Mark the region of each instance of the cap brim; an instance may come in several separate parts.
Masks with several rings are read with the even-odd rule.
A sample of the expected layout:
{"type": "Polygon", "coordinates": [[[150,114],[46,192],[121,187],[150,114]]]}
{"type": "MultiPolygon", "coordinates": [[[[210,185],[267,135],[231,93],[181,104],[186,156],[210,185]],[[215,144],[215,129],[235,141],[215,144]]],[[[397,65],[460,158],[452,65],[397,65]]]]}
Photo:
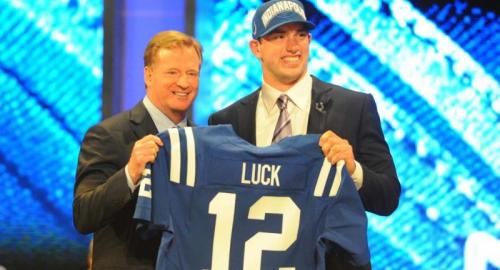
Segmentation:
{"type": "Polygon", "coordinates": [[[314,29],[316,25],[314,23],[307,21],[299,20],[295,21],[294,20],[290,21],[287,21],[279,23],[268,29],[262,33],[258,36],[254,37],[255,39],[260,38],[270,33],[276,29],[286,24],[295,23],[299,23],[304,25],[309,30],[314,29]]]}

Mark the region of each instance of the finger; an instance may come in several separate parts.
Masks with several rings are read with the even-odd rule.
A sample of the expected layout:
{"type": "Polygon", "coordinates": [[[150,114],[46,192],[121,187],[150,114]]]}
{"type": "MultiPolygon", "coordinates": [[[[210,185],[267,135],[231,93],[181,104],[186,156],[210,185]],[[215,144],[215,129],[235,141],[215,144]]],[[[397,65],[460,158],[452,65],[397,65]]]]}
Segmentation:
{"type": "Polygon", "coordinates": [[[143,142],[145,143],[135,145],[132,151],[134,153],[139,153],[137,154],[146,153],[155,154],[159,151],[160,147],[153,141],[149,141],[147,142],[143,142]]]}
{"type": "Polygon", "coordinates": [[[146,142],[140,147],[143,149],[150,150],[154,152],[156,152],[158,151],[160,146],[155,142],[155,141],[151,140],[146,142]]]}
{"type": "Polygon", "coordinates": [[[153,156],[155,159],[160,148],[156,145],[151,145],[151,146],[139,148],[133,153],[140,157],[147,156],[153,156]]]}
{"type": "Polygon", "coordinates": [[[147,142],[154,142],[156,145],[163,146],[163,142],[162,141],[158,136],[152,135],[148,135],[143,138],[144,140],[145,138],[147,142]]]}
{"type": "Polygon", "coordinates": [[[350,163],[354,161],[352,157],[350,156],[348,152],[344,151],[345,152],[339,152],[331,151],[327,156],[327,158],[330,162],[333,165],[337,163],[338,161],[343,160],[350,163]]]}
{"type": "Polygon", "coordinates": [[[331,131],[329,130],[325,132],[320,136],[319,143],[320,147],[321,146],[328,141],[328,140],[334,133],[331,131]]]}
{"type": "Polygon", "coordinates": [[[156,154],[152,153],[144,153],[146,154],[142,154],[138,155],[136,159],[135,159],[137,163],[140,167],[144,168],[146,164],[151,162],[152,163],[156,158],[156,154]]]}
{"type": "Polygon", "coordinates": [[[333,143],[332,142],[328,140],[323,143],[324,144],[320,146],[322,151],[325,156],[330,152],[333,145],[333,143]]]}
{"type": "Polygon", "coordinates": [[[151,135],[153,139],[153,141],[157,144],[155,145],[163,146],[163,141],[157,136],[151,135]]]}
{"type": "Polygon", "coordinates": [[[325,155],[330,151],[332,147],[339,145],[347,144],[348,142],[335,135],[336,136],[332,136],[324,140],[323,144],[321,146],[322,150],[325,155]]]}
{"type": "Polygon", "coordinates": [[[146,160],[146,163],[151,163],[155,161],[156,160],[156,156],[157,156],[155,152],[154,154],[150,154],[145,156],[146,160]]]}
{"type": "Polygon", "coordinates": [[[158,136],[152,135],[147,135],[145,136],[136,142],[136,144],[141,145],[151,143],[153,143],[160,146],[163,146],[163,142],[162,141],[158,136]]]}
{"type": "Polygon", "coordinates": [[[339,136],[334,132],[330,130],[329,130],[325,132],[321,135],[320,139],[320,143],[323,139],[323,141],[328,139],[335,138],[342,138],[339,136]]]}
{"type": "Polygon", "coordinates": [[[332,153],[328,155],[327,160],[333,165],[337,164],[338,162],[342,160],[345,161],[345,165],[350,175],[351,175],[354,173],[356,166],[356,164],[353,158],[350,158],[349,155],[342,155],[342,153],[336,153],[332,152],[332,153]]]}
{"type": "Polygon", "coordinates": [[[342,159],[348,160],[349,159],[354,159],[354,156],[352,151],[352,147],[348,144],[338,144],[334,146],[333,146],[331,150],[333,152],[339,155],[341,158],[342,159]]]}
{"type": "Polygon", "coordinates": [[[332,151],[330,152],[326,155],[327,160],[333,165],[335,165],[336,164],[338,160],[338,154],[332,151]]]}

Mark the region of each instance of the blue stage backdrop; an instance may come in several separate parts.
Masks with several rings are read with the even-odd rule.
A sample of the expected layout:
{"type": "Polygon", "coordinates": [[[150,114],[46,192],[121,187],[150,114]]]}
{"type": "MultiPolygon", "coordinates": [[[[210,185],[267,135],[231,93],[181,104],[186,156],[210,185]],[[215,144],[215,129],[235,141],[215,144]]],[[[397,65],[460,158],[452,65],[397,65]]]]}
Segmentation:
{"type": "MultiPolygon", "coordinates": [[[[369,232],[373,269],[500,269],[500,120],[500,16],[497,10],[478,1],[304,1],[309,17],[318,25],[313,34],[310,71],[322,79],[353,89],[373,94],[377,102],[385,133],[395,159],[403,190],[399,209],[390,217],[369,216],[369,232]]],[[[0,172],[0,264],[10,269],[83,269],[88,240],[75,231],[72,224],[71,206],[77,155],[84,132],[101,118],[101,100],[103,37],[103,0],[76,1],[18,1],[0,0],[0,172]]],[[[203,42],[205,59],[202,71],[200,94],[194,109],[194,121],[203,126],[209,114],[256,89],[260,80],[258,63],[248,49],[251,18],[260,1],[229,1],[199,0],[196,4],[196,36],[203,42]]]]}
{"type": "Polygon", "coordinates": [[[103,34],[102,20],[103,12],[103,2],[98,0],[85,1],[84,5],[77,1],[56,1],[48,0],[26,1],[0,1],[0,207],[0,264],[9,269],[84,269],[88,239],[78,234],[72,224],[72,205],[74,177],[79,145],[85,131],[101,118],[101,101],[103,34]]]}
{"type": "MultiPolygon", "coordinates": [[[[498,11],[477,1],[353,1],[304,1],[309,17],[317,26],[312,32],[310,72],[322,79],[352,89],[372,94],[376,99],[384,131],[394,157],[402,186],[402,194],[398,210],[390,217],[369,216],[369,242],[372,254],[373,269],[464,269],[465,260],[476,270],[500,269],[500,86],[500,17],[498,11]]],[[[260,1],[250,0],[211,1],[199,0],[197,4],[196,35],[204,46],[206,58],[203,66],[200,93],[194,110],[196,123],[205,124],[209,114],[226,106],[256,89],[261,78],[259,65],[248,48],[248,42],[251,37],[251,19],[260,1]]]]}

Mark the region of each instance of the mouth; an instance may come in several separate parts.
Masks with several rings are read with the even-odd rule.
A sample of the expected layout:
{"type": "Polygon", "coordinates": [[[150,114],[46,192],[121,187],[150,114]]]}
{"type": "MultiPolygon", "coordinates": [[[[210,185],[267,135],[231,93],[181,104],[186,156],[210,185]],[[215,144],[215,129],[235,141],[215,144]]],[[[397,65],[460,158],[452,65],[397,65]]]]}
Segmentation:
{"type": "Polygon", "coordinates": [[[301,58],[300,55],[295,55],[291,56],[285,56],[280,59],[286,63],[297,63],[299,62],[301,58]]]}
{"type": "Polygon", "coordinates": [[[189,92],[175,91],[172,92],[172,93],[177,96],[180,97],[187,97],[189,94],[189,92]]]}

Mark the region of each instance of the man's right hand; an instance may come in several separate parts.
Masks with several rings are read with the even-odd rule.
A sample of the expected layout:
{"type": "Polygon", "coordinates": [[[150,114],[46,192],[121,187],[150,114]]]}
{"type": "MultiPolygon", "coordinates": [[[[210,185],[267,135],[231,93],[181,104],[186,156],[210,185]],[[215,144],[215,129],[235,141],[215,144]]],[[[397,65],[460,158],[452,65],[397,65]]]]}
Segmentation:
{"type": "Polygon", "coordinates": [[[163,143],[159,137],[152,135],[147,135],[139,140],[135,142],[132,151],[130,158],[127,164],[128,172],[134,185],[136,185],[141,178],[142,173],[147,163],[154,162],[160,147],[162,147],[163,143]]]}

